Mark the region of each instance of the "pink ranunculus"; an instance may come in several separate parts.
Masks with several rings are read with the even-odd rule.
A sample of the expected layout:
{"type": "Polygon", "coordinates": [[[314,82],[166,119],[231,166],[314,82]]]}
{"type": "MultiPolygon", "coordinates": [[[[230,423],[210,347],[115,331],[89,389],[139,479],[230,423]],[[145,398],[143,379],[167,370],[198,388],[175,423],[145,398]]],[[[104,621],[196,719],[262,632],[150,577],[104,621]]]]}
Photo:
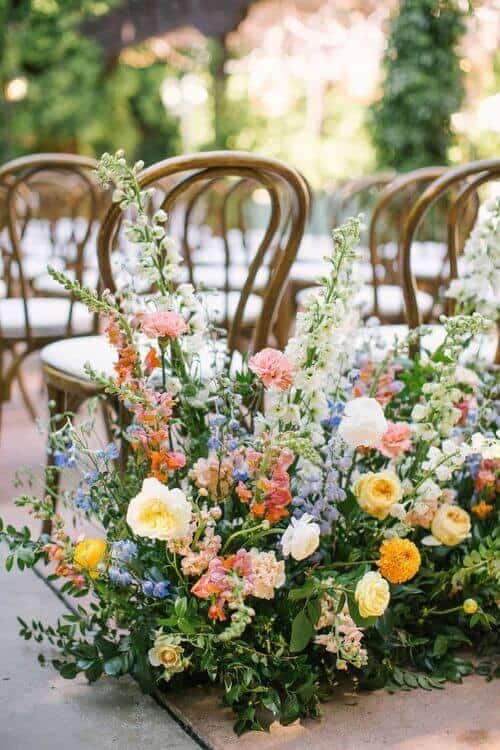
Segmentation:
{"type": "Polygon", "coordinates": [[[381,453],[388,458],[395,458],[403,453],[408,451],[412,448],[411,429],[409,425],[403,422],[394,423],[388,421],[388,428],[382,436],[378,448],[381,453]]]}
{"type": "Polygon", "coordinates": [[[287,356],[278,350],[268,347],[255,354],[249,361],[249,367],[261,380],[266,388],[270,388],[274,387],[284,391],[289,389],[293,380],[294,366],[287,356]]]}
{"type": "Polygon", "coordinates": [[[144,314],[141,318],[140,324],[143,333],[150,338],[176,338],[187,331],[188,327],[182,316],[175,312],[171,311],[159,311],[157,312],[144,314]]]}

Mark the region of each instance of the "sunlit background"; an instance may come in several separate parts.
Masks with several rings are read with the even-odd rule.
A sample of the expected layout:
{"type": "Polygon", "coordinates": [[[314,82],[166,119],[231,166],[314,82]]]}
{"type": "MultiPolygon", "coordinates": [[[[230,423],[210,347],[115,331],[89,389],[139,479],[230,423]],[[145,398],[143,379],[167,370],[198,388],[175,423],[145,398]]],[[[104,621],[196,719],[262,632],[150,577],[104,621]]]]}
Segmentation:
{"type": "Polygon", "coordinates": [[[388,167],[404,170],[433,163],[455,163],[494,155],[500,144],[500,6],[496,0],[450,2],[433,0],[390,1],[362,0],[269,0],[199,3],[121,2],[117,0],[35,0],[15,4],[3,27],[1,74],[4,95],[0,145],[2,159],[39,151],[68,151],[94,155],[120,147],[149,163],[177,153],[212,148],[246,149],[280,157],[301,169],[314,187],[388,167]]]}

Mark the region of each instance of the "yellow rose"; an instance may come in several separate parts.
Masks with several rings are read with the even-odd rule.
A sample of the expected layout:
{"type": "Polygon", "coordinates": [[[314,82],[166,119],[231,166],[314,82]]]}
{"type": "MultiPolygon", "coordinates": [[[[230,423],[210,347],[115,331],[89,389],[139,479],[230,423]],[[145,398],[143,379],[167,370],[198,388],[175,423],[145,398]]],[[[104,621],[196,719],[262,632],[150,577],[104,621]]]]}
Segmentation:
{"type": "Polygon", "coordinates": [[[354,487],[354,492],[360,506],[365,512],[380,520],[385,519],[389,513],[389,509],[402,498],[402,489],[401,484],[398,478],[393,472],[387,471],[382,471],[375,473],[371,472],[360,477],[354,487]]]}
{"type": "Polygon", "coordinates": [[[463,509],[455,505],[447,504],[443,504],[438,510],[434,517],[431,526],[431,530],[434,537],[440,542],[448,546],[453,546],[458,544],[465,540],[469,535],[471,527],[470,515],[463,509]]]}
{"type": "Polygon", "coordinates": [[[181,539],[188,535],[192,514],[192,507],[185,495],[180,489],[170,489],[153,477],[144,480],[141,491],[138,495],[131,499],[128,507],[126,520],[133,532],[138,536],[167,541],[173,541],[181,539]]]}
{"type": "Polygon", "coordinates": [[[156,637],[153,646],[148,653],[148,657],[150,662],[153,667],[163,667],[165,671],[163,677],[165,680],[169,680],[173,674],[178,673],[183,671],[185,665],[183,659],[184,650],[178,643],[178,639],[174,636],[159,632],[156,637]]]}
{"type": "Polygon", "coordinates": [[[92,578],[96,578],[99,575],[98,566],[103,560],[106,553],[107,545],[104,539],[98,538],[86,538],[77,544],[74,550],[73,559],[74,564],[80,569],[87,570],[92,578]]]}
{"type": "Polygon", "coordinates": [[[384,613],[390,601],[390,592],[389,585],[379,572],[371,571],[363,576],[357,583],[355,591],[355,599],[358,605],[360,615],[365,618],[374,616],[377,617],[384,613]]]}
{"type": "Polygon", "coordinates": [[[475,614],[478,610],[479,606],[476,600],[471,598],[467,598],[463,603],[463,610],[465,614],[471,615],[475,614]]]}

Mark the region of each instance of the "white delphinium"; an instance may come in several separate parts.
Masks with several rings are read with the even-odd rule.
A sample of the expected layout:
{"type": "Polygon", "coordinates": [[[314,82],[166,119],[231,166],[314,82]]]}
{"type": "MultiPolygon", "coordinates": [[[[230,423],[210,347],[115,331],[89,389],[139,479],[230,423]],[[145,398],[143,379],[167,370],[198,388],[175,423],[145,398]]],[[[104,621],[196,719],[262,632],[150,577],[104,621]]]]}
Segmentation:
{"type": "Polygon", "coordinates": [[[465,245],[463,257],[466,268],[460,279],[456,279],[451,282],[446,295],[457,301],[457,312],[466,313],[478,311],[495,321],[500,319],[500,300],[498,293],[500,286],[500,195],[485,206],[485,216],[477,223],[465,245]]]}
{"type": "Polygon", "coordinates": [[[457,385],[460,377],[457,373],[457,366],[459,358],[469,340],[474,336],[487,330],[492,323],[477,312],[469,316],[462,315],[449,318],[442,316],[441,321],[446,331],[446,338],[440,350],[440,359],[431,360],[434,376],[432,382],[427,383],[422,387],[423,398],[422,402],[415,405],[412,412],[412,418],[416,424],[414,433],[429,443],[439,437],[450,437],[453,428],[460,418],[461,413],[455,404],[461,399],[461,390],[457,385]]]}
{"type": "MultiPolygon", "coordinates": [[[[285,350],[285,356],[295,365],[294,390],[279,396],[277,400],[297,404],[304,424],[317,425],[328,415],[327,394],[332,392],[339,385],[342,374],[350,367],[354,354],[355,332],[360,322],[359,312],[354,302],[359,287],[353,276],[353,266],[358,258],[357,247],[359,242],[361,226],[360,218],[352,218],[333,232],[333,249],[331,257],[325,259],[330,265],[330,275],[321,280],[322,287],[319,293],[309,297],[305,310],[297,314],[295,334],[290,340],[285,350]]],[[[277,417],[284,411],[280,406],[274,406],[274,413],[277,417]]]]}

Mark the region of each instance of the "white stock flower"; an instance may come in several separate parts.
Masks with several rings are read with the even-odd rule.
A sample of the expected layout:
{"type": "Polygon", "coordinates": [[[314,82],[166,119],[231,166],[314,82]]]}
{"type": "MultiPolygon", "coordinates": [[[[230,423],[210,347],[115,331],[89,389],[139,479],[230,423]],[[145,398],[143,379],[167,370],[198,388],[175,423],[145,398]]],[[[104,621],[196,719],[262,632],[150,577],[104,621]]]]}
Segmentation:
{"type": "Polygon", "coordinates": [[[319,545],[320,535],[320,528],[318,524],[314,522],[311,516],[306,513],[300,519],[292,518],[290,524],[285,531],[281,540],[283,555],[287,558],[290,554],[295,560],[300,561],[310,556],[316,550],[319,545]]]}
{"type": "Polygon", "coordinates": [[[361,397],[348,402],[339,426],[339,433],[342,439],[349,445],[355,448],[359,446],[376,447],[388,426],[381,406],[375,398],[361,397]]]}

